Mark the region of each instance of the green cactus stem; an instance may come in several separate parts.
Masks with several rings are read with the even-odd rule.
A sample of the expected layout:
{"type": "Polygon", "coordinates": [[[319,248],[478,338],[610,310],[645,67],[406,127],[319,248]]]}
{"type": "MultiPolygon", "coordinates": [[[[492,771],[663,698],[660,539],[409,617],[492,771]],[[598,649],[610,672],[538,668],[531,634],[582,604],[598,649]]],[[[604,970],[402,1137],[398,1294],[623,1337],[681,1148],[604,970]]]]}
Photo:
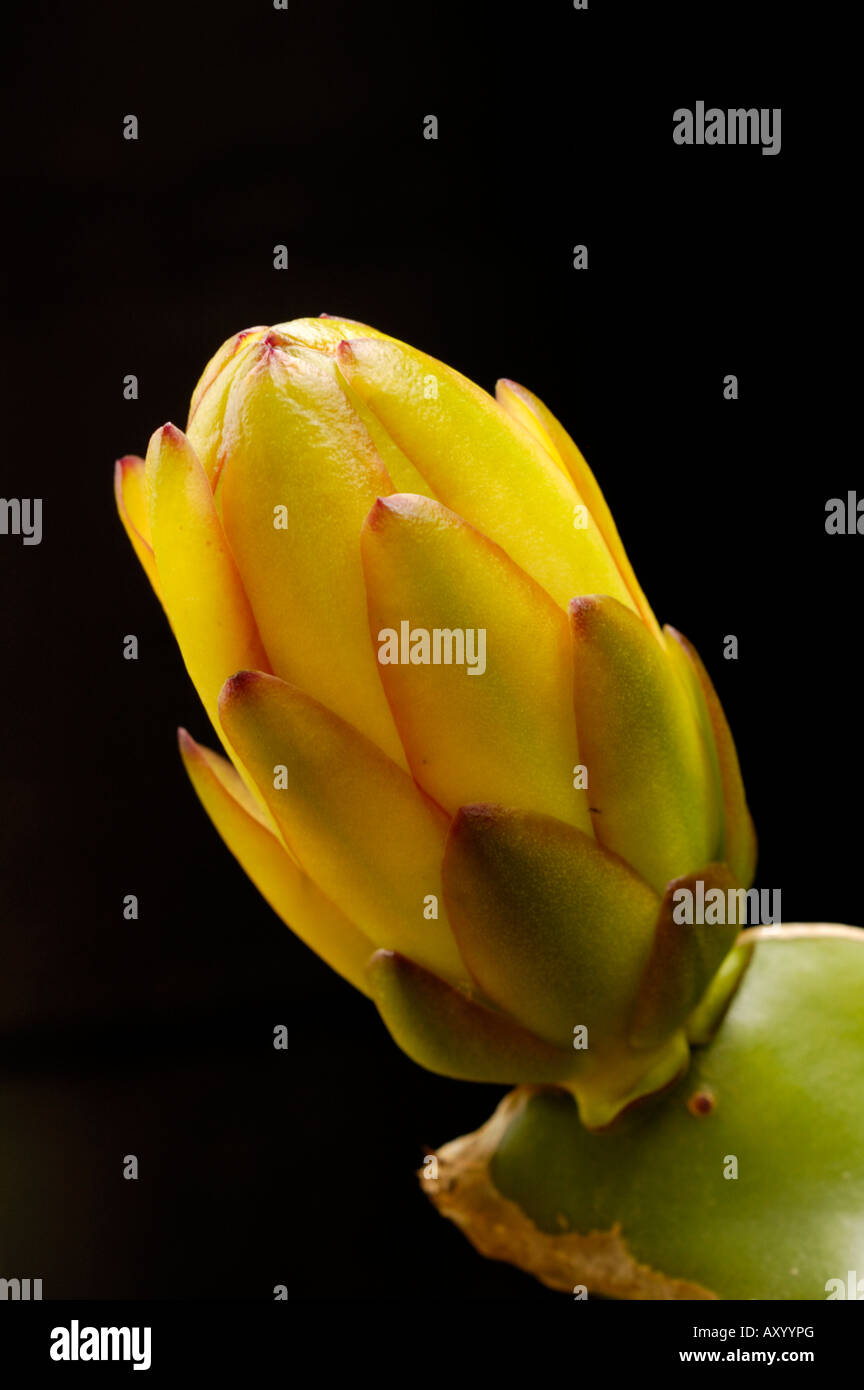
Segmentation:
{"type": "Polygon", "coordinates": [[[422,1185],[441,1213],[455,1222],[484,1256],[513,1262],[555,1289],[634,1299],[820,1300],[852,1271],[864,1275],[864,930],[831,925],[795,925],[741,933],[751,959],[729,1004],[729,981],[722,978],[691,1017],[692,1060],[686,1074],[664,1093],[633,1106],[604,1132],[586,1130],[570,1092],[554,1086],[521,1086],[508,1094],[486,1126],[439,1149],[437,1180],[425,1164],[422,1185]]]}

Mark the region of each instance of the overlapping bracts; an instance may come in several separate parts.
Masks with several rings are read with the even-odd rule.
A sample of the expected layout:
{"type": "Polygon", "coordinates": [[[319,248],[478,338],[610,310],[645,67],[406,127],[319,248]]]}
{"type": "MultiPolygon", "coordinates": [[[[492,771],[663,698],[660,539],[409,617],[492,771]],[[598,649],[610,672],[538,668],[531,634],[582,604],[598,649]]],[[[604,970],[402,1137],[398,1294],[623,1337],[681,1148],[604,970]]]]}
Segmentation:
{"type": "Polygon", "coordinates": [[[659,627],[640,589],[602,495],[582,455],[542,402],[514,382],[500,381],[494,399],[450,367],[362,324],[324,317],[245,331],[226,343],[208,365],[193,395],[186,432],[168,424],[153,434],[145,460],[129,456],[116,465],[120,517],[160,600],[227,759],[179,734],[186,771],[220,834],[272,906],[304,941],[375,1002],[397,1042],[422,1065],[453,1076],[506,1083],[547,1081],[571,1087],[587,1124],[604,1125],[629,1101],[672,1080],[688,1060],[687,1020],[733,943],[735,928],[675,928],[669,910],[671,891],[696,880],[724,888],[753,882],[755,842],[733,743],[718,699],[695,651],[674,629],[659,627]],[[459,662],[379,660],[379,635],[407,623],[422,633],[484,632],[484,669],[472,680],[459,662]]]}

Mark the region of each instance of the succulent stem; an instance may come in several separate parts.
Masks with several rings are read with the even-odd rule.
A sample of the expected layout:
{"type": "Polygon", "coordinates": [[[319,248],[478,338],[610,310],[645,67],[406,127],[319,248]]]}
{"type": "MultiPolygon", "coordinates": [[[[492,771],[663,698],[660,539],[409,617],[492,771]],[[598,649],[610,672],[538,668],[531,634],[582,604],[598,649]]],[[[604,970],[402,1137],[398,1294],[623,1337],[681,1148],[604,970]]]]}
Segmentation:
{"type": "Polygon", "coordinates": [[[625,1112],[604,1132],[588,1132],[569,1093],[559,1087],[520,1087],[508,1094],[483,1128],[438,1150],[438,1180],[422,1183],[438,1210],[458,1225],[482,1254],[516,1264],[555,1289],[634,1299],[825,1299],[832,1280],[846,1281],[848,1271],[864,1271],[864,1008],[864,932],[847,926],[797,925],[749,930],[739,938],[740,953],[691,1022],[696,1041],[716,1030],[707,1045],[694,1047],[689,1071],[670,1089],[625,1112]]]}

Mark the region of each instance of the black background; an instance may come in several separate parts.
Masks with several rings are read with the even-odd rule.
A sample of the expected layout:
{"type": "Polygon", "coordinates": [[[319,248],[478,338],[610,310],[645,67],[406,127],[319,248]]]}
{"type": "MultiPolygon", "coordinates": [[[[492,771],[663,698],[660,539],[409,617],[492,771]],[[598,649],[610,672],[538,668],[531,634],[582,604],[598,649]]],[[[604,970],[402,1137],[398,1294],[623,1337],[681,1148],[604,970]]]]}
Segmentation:
{"type": "Polygon", "coordinates": [[[187,784],[175,747],[176,725],[214,742],[165,621],[115,516],[110,467],[168,418],[184,424],[189,395],[208,356],[238,328],[324,312],[366,320],[446,360],[489,389],[504,374],[538,391],[572,431],[602,484],[653,610],[696,642],[714,678],[735,732],[762,847],[758,885],[781,889],[786,920],[856,921],[859,843],[856,660],[859,538],[825,536],[825,500],[857,485],[839,425],[851,380],[837,338],[846,316],[846,184],[841,173],[842,88],[828,94],[818,39],[781,6],[525,5],[427,5],[222,3],[39,4],[20,7],[6,48],[5,145],[7,316],[0,495],[44,498],[44,540],[37,548],[2,536],[2,965],[0,986],[0,1274],[43,1278],[45,1298],[269,1298],[278,1282],[299,1299],[554,1299],[517,1270],[485,1262],[428,1205],[413,1176],[423,1150],[482,1123],[503,1091],[432,1077],[397,1052],[372,1008],[282,927],[220,843],[187,784]],[[677,147],[670,138],[674,109],[706,104],[783,108],[783,150],[677,147]],[[289,1053],[272,1050],[274,1024],[290,1027],[289,1053]],[[589,272],[572,269],[573,244],[588,244],[589,272]],[[139,1156],[140,1181],[122,1180],[124,1154],[139,1156]],[[140,920],[123,921],[124,894],[139,895],[140,920]],[[124,634],[139,636],[140,660],[122,660],[124,634]],[[723,377],[738,374],[740,400],[723,400],[723,377]],[[725,634],[739,636],[739,661],[722,659],[725,634]],[[140,400],[123,400],[125,374],[138,375],[140,400]],[[288,245],[289,269],[273,270],[274,244],[288,245]],[[423,139],[423,117],[439,116],[438,142],[423,139]],[[140,121],[138,142],[121,138],[127,113],[140,121]]]}

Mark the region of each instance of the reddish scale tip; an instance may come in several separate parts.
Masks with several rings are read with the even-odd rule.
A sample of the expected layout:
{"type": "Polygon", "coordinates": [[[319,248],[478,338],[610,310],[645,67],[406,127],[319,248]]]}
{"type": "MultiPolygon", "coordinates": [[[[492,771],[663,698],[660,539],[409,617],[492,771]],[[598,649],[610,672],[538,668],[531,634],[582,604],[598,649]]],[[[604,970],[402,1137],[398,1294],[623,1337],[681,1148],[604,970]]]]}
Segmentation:
{"type": "Polygon", "coordinates": [[[376,531],[380,529],[383,524],[388,512],[387,500],[380,497],[376,497],[375,501],[372,505],[366,517],[365,526],[369,531],[376,531]]]}
{"type": "Polygon", "coordinates": [[[591,617],[599,605],[600,596],[592,595],[574,597],[569,603],[569,614],[573,631],[578,634],[582,634],[588,629],[591,617]]]}
{"type": "Polygon", "coordinates": [[[260,672],[245,669],[237,672],[227,679],[220,694],[219,703],[250,691],[261,681],[262,677],[260,672]]]}
{"type": "Polygon", "coordinates": [[[354,362],[354,355],[351,343],[347,340],[342,339],[339,343],[336,349],[336,355],[339,360],[346,363],[354,362]]]}
{"type": "Polygon", "coordinates": [[[500,806],[495,803],[488,803],[479,802],[465,804],[459,808],[451,823],[450,832],[451,836],[468,831],[473,832],[479,830],[495,829],[500,823],[502,818],[500,806]]]}

